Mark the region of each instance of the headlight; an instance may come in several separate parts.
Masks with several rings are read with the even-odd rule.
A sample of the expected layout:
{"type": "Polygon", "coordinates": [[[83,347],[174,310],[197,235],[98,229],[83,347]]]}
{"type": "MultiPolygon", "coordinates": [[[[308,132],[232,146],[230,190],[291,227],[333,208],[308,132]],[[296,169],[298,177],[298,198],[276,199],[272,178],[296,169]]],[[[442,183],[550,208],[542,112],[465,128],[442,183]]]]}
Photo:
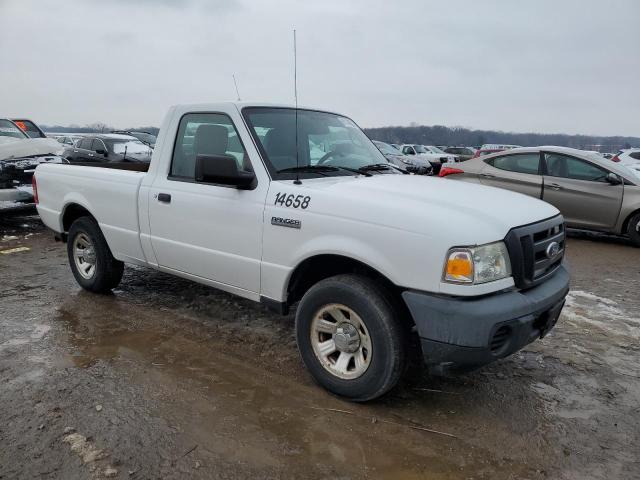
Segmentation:
{"type": "Polygon", "coordinates": [[[443,276],[444,281],[451,283],[476,284],[490,282],[511,276],[511,267],[508,252],[503,242],[497,242],[477,247],[463,248],[452,248],[447,255],[443,276]]]}

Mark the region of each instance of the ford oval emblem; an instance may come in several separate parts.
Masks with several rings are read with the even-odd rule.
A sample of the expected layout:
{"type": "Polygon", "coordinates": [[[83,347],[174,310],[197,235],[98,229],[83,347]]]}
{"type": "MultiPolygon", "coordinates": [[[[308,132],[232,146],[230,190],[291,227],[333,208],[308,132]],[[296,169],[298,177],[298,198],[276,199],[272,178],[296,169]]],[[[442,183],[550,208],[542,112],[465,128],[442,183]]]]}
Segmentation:
{"type": "Polygon", "coordinates": [[[554,241],[549,244],[546,249],[546,254],[547,258],[551,259],[558,255],[560,251],[560,247],[559,243],[554,241]]]}

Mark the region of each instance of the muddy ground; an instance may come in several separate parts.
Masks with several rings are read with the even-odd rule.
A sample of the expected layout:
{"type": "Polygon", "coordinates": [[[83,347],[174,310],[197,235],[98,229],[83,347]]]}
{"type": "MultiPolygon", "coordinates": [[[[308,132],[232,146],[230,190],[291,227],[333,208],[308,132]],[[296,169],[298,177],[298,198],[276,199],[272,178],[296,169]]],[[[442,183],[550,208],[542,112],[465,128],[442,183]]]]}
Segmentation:
{"type": "Polygon", "coordinates": [[[259,305],[190,282],[142,268],[127,268],[121,285],[112,295],[100,296],[81,291],[68,270],[65,246],[55,242],[34,216],[0,219],[0,251],[24,246],[29,249],[0,255],[0,478],[45,478],[68,479],[101,478],[245,478],[618,479],[640,478],[640,251],[613,237],[574,234],[568,243],[568,262],[573,274],[572,293],[555,331],[518,354],[467,375],[449,379],[433,378],[417,370],[396,390],[379,401],[359,406],[336,399],[315,385],[303,368],[296,351],[292,317],[278,317],[259,305]]]}

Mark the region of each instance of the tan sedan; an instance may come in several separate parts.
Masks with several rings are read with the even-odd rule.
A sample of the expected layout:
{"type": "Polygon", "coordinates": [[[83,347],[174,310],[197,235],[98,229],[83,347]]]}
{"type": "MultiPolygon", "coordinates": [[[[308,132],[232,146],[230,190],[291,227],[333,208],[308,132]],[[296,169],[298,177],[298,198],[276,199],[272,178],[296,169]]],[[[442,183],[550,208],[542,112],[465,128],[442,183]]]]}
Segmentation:
{"type": "Polygon", "coordinates": [[[445,178],[471,182],[510,190],[539,198],[557,207],[563,215],[569,227],[609,232],[629,236],[635,246],[640,247],[640,177],[633,172],[596,154],[570,148],[549,146],[518,148],[477,158],[442,169],[440,176],[445,178]]]}

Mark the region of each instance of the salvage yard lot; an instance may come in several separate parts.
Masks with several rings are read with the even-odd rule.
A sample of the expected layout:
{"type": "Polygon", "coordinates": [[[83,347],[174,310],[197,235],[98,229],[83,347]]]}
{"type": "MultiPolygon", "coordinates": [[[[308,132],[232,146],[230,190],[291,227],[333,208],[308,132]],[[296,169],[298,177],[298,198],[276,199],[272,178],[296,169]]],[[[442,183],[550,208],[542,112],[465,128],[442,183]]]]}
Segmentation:
{"type": "Polygon", "coordinates": [[[640,250],[615,237],[573,233],[567,244],[567,262],[572,274],[572,290],[557,326],[544,341],[533,343],[518,354],[466,375],[447,379],[429,377],[416,367],[401,387],[377,402],[361,405],[341,401],[315,386],[299,361],[291,317],[280,317],[251,302],[149,269],[127,267],[123,281],[113,295],[99,296],[81,290],[70,273],[64,248],[33,216],[0,219],[0,250],[19,249],[0,256],[0,446],[0,478],[331,478],[527,478],[531,479],[640,478],[640,274],[640,250]]]}

